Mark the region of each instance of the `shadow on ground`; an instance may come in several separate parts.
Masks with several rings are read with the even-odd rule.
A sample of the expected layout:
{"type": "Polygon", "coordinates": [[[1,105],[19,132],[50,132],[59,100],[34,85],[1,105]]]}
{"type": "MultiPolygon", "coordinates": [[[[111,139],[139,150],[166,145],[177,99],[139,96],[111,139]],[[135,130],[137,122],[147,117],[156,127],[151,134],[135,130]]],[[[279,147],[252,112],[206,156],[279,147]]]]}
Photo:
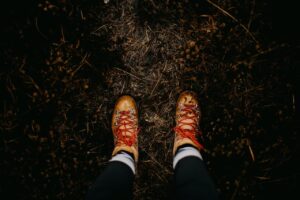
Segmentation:
{"type": "Polygon", "coordinates": [[[122,94],[131,94],[138,102],[141,131],[139,136],[140,158],[134,191],[135,199],[168,199],[172,177],[172,148],[175,105],[179,93],[187,89],[196,91],[201,103],[203,116],[201,126],[205,147],[204,158],[222,199],[280,199],[294,196],[299,182],[299,152],[297,131],[299,118],[298,94],[295,83],[299,78],[298,39],[278,37],[272,31],[273,23],[268,12],[269,4],[249,0],[242,3],[234,0],[218,1],[134,1],[130,0],[112,1],[107,4],[97,0],[74,1],[41,1],[11,2],[1,13],[1,68],[0,81],[1,167],[1,197],[12,199],[82,199],[88,188],[107,164],[113,147],[110,123],[114,102],[122,94]]]}

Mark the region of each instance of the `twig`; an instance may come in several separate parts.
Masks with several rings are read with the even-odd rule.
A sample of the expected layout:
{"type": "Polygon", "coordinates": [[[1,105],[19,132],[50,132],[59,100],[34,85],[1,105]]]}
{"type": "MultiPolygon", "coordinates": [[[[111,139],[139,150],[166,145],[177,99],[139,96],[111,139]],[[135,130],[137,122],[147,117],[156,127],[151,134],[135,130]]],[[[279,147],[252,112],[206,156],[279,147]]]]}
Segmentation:
{"type": "Polygon", "coordinates": [[[259,50],[259,53],[255,54],[254,55],[247,58],[243,60],[238,61],[235,63],[233,63],[231,67],[234,69],[236,69],[238,65],[242,64],[247,65],[249,65],[249,69],[250,68],[255,64],[260,63],[258,62],[262,62],[265,60],[258,60],[258,57],[272,52],[280,48],[286,47],[284,46],[286,45],[282,44],[271,48],[269,48],[265,50],[259,50]]]}
{"type": "Polygon", "coordinates": [[[16,98],[13,91],[15,88],[15,87],[9,75],[7,78],[6,86],[7,85],[6,87],[11,96],[13,102],[15,103],[16,102],[16,98]]]}
{"type": "Polygon", "coordinates": [[[151,3],[155,9],[159,9],[157,5],[155,4],[153,0],[150,0],[151,3]]]}
{"type": "Polygon", "coordinates": [[[64,27],[60,26],[61,30],[62,39],[61,40],[64,44],[65,42],[65,38],[63,28],[64,27]]]}
{"type": "Polygon", "coordinates": [[[237,19],[232,15],[230,13],[223,9],[219,6],[213,2],[209,0],[205,0],[214,7],[218,9],[220,11],[225,15],[229,17],[234,21],[240,25],[249,35],[257,44],[258,42],[254,36],[249,30],[248,28],[241,23],[240,23],[238,19],[237,19]]]}
{"type": "Polygon", "coordinates": [[[236,186],[235,190],[232,195],[230,199],[230,200],[234,200],[236,196],[240,186],[240,181],[235,180],[237,181],[235,181],[236,186]]]}
{"type": "Polygon", "coordinates": [[[162,77],[164,71],[165,71],[167,65],[166,63],[157,81],[150,94],[150,98],[152,96],[154,91],[158,85],[162,77]]]}
{"type": "Polygon", "coordinates": [[[255,161],[255,156],[251,146],[250,143],[249,139],[247,139],[247,143],[250,154],[253,161],[255,161]]]}
{"type": "Polygon", "coordinates": [[[84,60],[85,65],[86,64],[93,70],[101,77],[102,77],[101,74],[102,72],[93,65],[87,60],[84,60]]]}
{"type": "Polygon", "coordinates": [[[286,46],[285,44],[281,44],[274,47],[270,48],[269,48],[265,50],[263,50],[256,54],[250,57],[252,59],[257,57],[260,56],[267,54],[281,48],[287,47],[286,46]]]}
{"type": "Polygon", "coordinates": [[[294,113],[296,110],[295,97],[294,93],[292,96],[292,101],[293,109],[294,113]]]}
{"type": "Polygon", "coordinates": [[[250,16],[249,21],[247,26],[249,30],[252,22],[252,20],[254,13],[256,2],[257,1],[253,0],[252,8],[250,12],[250,16]]]}
{"type": "Polygon", "coordinates": [[[121,93],[122,95],[125,87],[126,80],[125,80],[122,86],[121,93]]]}
{"type": "Polygon", "coordinates": [[[103,28],[107,29],[106,28],[106,24],[105,24],[101,26],[96,29],[97,30],[92,31],[91,35],[92,34],[96,34],[96,32],[97,32],[103,28]]]}
{"type": "Polygon", "coordinates": [[[78,67],[71,73],[71,77],[73,77],[77,72],[86,62],[85,61],[88,56],[88,53],[86,53],[82,59],[78,67]]]}
{"type": "Polygon", "coordinates": [[[297,180],[297,175],[299,178],[299,173],[297,173],[290,176],[287,176],[275,179],[271,179],[264,181],[258,184],[274,183],[278,182],[287,181],[291,179],[291,178],[295,178],[293,179],[297,180]]]}
{"type": "Polygon", "coordinates": [[[24,59],[22,64],[20,68],[19,67],[19,72],[27,78],[29,79],[29,83],[31,83],[40,94],[44,94],[43,93],[39,86],[34,80],[31,76],[28,75],[24,69],[23,69],[25,65],[26,59],[24,59]]]}
{"type": "Polygon", "coordinates": [[[87,122],[86,125],[86,132],[89,133],[89,122],[87,122]]]}
{"type": "Polygon", "coordinates": [[[37,29],[38,33],[40,33],[40,34],[44,39],[48,40],[47,36],[40,31],[38,24],[38,20],[39,19],[35,18],[35,23],[36,31],[37,29]]]}
{"type": "Polygon", "coordinates": [[[114,67],[114,68],[127,74],[139,80],[143,80],[142,79],[135,75],[120,68],[116,67],[114,67]]]}
{"type": "Polygon", "coordinates": [[[272,179],[270,177],[262,176],[256,176],[254,177],[262,181],[266,181],[272,179]]]}
{"type": "Polygon", "coordinates": [[[86,19],[83,14],[82,10],[80,10],[81,19],[84,20],[86,19]]]}

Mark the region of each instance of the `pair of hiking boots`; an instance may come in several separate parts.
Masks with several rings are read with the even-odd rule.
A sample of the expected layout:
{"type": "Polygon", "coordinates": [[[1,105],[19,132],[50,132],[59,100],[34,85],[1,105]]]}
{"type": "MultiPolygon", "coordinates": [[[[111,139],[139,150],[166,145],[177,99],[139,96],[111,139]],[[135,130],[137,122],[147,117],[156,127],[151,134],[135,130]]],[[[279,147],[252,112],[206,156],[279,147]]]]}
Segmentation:
{"type": "MultiPolygon", "coordinates": [[[[112,118],[112,130],[114,137],[114,142],[115,146],[112,155],[116,155],[119,151],[124,151],[128,152],[133,155],[136,162],[138,161],[138,134],[139,130],[138,116],[138,112],[136,104],[133,98],[126,95],[119,98],[115,105],[115,106],[112,118]]],[[[201,113],[199,108],[199,104],[197,99],[195,93],[190,91],[186,91],[181,93],[177,101],[176,110],[176,125],[174,129],[175,135],[173,150],[174,155],[179,147],[183,145],[191,145],[200,150],[204,147],[196,140],[196,135],[200,133],[198,129],[201,113]]]]}

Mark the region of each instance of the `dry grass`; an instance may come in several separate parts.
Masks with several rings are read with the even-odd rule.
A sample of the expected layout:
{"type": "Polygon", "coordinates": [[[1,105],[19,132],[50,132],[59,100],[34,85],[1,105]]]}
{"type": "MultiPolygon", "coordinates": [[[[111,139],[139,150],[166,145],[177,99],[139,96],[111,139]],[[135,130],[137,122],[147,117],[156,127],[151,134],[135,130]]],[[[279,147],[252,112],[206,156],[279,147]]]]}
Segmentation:
{"type": "Polygon", "coordinates": [[[141,131],[139,137],[140,157],[134,191],[135,199],[168,199],[172,179],[172,154],[174,117],[176,100],[180,92],[187,89],[196,91],[201,103],[203,116],[201,126],[204,136],[205,151],[203,155],[208,168],[219,190],[221,199],[255,199],[263,197],[279,184],[285,192],[294,187],[292,180],[299,176],[292,166],[296,158],[296,100],[294,78],[294,55],[289,53],[291,45],[262,41],[260,18],[254,9],[261,4],[249,1],[242,5],[234,0],[195,3],[186,1],[124,1],[110,1],[107,5],[98,2],[80,3],[42,1],[37,7],[39,12],[30,25],[18,21],[15,31],[26,31],[25,40],[20,40],[31,49],[21,48],[21,54],[12,46],[3,51],[5,56],[5,67],[0,74],[2,99],[0,103],[2,107],[0,118],[3,159],[1,170],[3,180],[1,192],[5,195],[16,188],[15,199],[75,199],[83,197],[91,183],[106,165],[113,147],[110,126],[111,115],[114,103],[121,94],[131,94],[138,103],[141,131]],[[36,33],[42,41],[34,39],[38,45],[31,41],[36,33]],[[249,16],[241,12],[245,9],[249,11],[249,16]]]}

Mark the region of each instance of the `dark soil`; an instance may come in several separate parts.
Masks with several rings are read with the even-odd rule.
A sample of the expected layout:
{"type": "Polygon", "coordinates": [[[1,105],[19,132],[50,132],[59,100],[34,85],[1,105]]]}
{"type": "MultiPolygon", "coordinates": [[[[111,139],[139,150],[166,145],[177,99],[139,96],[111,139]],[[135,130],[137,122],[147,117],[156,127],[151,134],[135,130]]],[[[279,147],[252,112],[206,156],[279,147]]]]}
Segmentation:
{"type": "Polygon", "coordinates": [[[299,43],[297,25],[296,7],[287,2],[278,9],[271,3],[252,0],[241,1],[235,0],[162,1],[154,0],[112,0],[106,4],[101,0],[38,0],[10,1],[1,7],[1,62],[0,81],[0,199],[83,199],[89,187],[105,167],[111,156],[113,145],[110,123],[113,106],[117,98],[123,94],[129,94],[135,98],[138,104],[141,130],[139,137],[140,157],[134,190],[135,199],[169,199],[171,191],[172,175],[172,148],[175,107],[178,94],[187,89],[195,91],[199,97],[203,113],[201,125],[205,148],[203,155],[209,171],[217,186],[221,199],[277,199],[290,198],[297,199],[300,173],[299,136],[299,90],[296,86],[299,79],[299,43]]]}

